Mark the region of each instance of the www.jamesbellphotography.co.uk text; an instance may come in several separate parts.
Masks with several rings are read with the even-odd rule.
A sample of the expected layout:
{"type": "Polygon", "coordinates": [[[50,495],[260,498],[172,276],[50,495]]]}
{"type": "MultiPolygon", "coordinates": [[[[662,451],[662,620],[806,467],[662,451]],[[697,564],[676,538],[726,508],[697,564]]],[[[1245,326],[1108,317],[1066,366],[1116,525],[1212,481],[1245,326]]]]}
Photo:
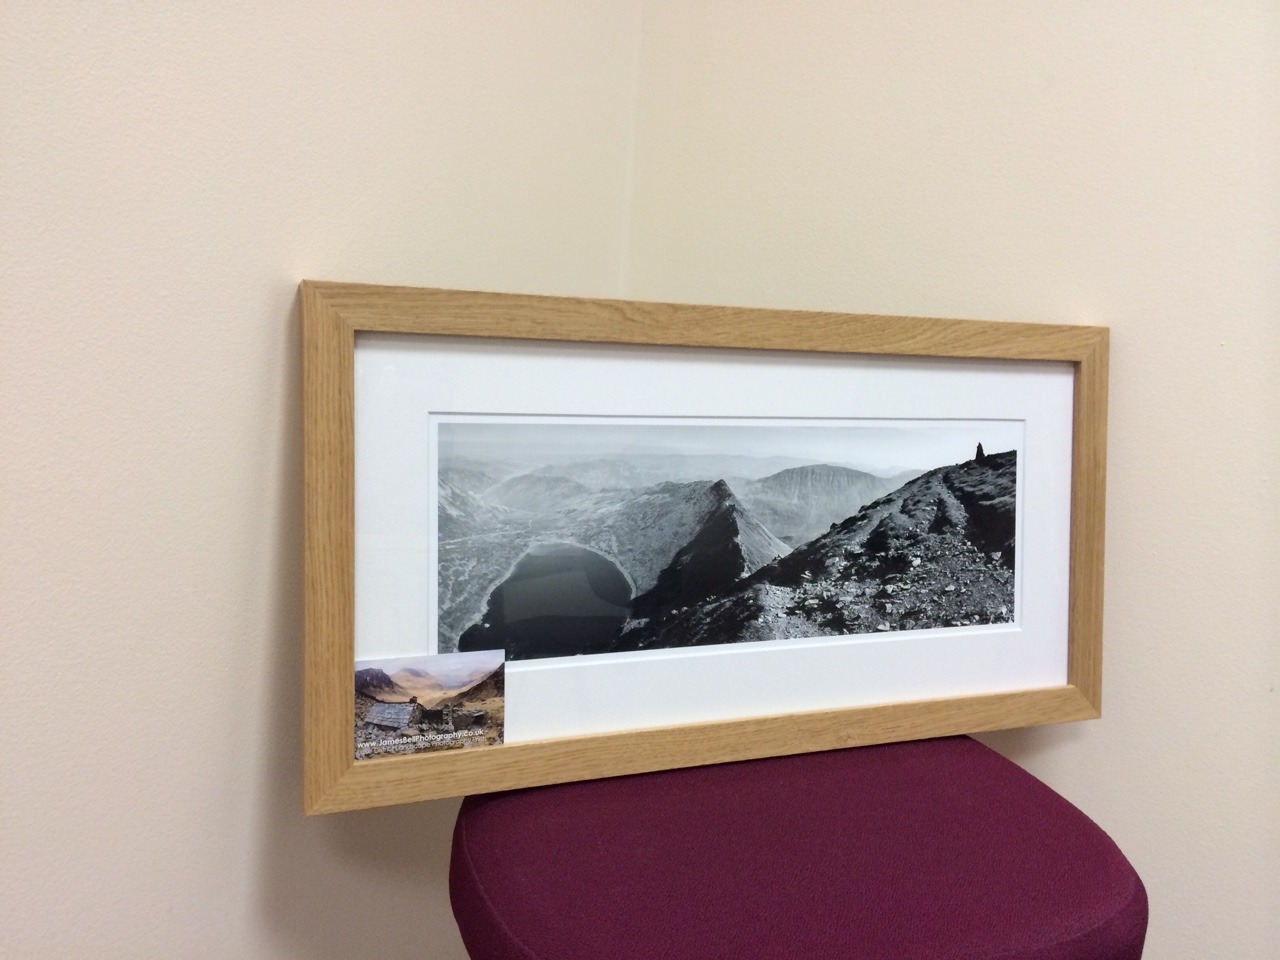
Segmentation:
{"type": "Polygon", "coordinates": [[[512,660],[822,636],[866,634],[1013,622],[1017,460],[1024,430],[1021,421],[814,421],[794,422],[445,417],[438,424],[438,651],[504,650],[512,660]]]}

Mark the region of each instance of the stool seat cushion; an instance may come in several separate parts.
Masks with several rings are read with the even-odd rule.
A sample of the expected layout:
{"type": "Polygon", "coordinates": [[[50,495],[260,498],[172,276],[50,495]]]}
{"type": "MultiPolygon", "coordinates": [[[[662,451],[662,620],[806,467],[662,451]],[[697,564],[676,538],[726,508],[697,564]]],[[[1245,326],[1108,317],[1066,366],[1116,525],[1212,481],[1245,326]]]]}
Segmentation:
{"type": "Polygon", "coordinates": [[[709,766],[470,797],[464,801],[456,825],[450,878],[452,905],[464,942],[474,960],[1025,960],[1139,960],[1146,929],[1147,903],[1142,881],[1110,838],[1081,812],[1018,766],[970,738],[957,737],[709,766]]]}

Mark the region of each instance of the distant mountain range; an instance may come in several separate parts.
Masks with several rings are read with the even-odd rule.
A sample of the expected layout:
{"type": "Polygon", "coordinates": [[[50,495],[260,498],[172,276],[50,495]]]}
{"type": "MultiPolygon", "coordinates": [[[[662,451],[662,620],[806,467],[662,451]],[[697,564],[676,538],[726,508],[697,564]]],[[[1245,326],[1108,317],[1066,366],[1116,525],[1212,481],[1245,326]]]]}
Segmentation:
{"type": "Polygon", "coordinates": [[[744,503],[759,520],[788,545],[797,546],[825,533],[832,525],[849,517],[866,504],[896,489],[909,480],[919,475],[919,471],[883,477],[845,467],[826,464],[812,464],[786,469],[761,479],[746,482],[735,488],[744,503]]]}
{"type": "Polygon", "coordinates": [[[564,477],[595,490],[644,487],[666,482],[689,482],[722,479],[729,481],[760,478],[786,469],[805,465],[808,461],[794,457],[709,454],[638,454],[628,457],[600,458],[545,465],[532,471],[534,475],[564,477]]]}
{"type": "Polygon", "coordinates": [[[529,465],[502,460],[490,460],[471,457],[448,457],[441,460],[439,479],[455,487],[479,495],[506,478],[529,471],[529,465]]]}
{"type": "Polygon", "coordinates": [[[483,495],[486,502],[508,508],[536,513],[547,513],[556,511],[571,503],[583,501],[592,495],[592,489],[573,479],[559,475],[551,476],[536,473],[527,473],[511,477],[491,487],[483,495]]]}
{"type": "Polygon", "coordinates": [[[383,703],[405,703],[416,697],[418,702],[425,707],[433,707],[449,701],[474,697],[473,691],[492,679],[495,672],[491,665],[477,670],[462,679],[447,684],[423,669],[403,668],[389,675],[381,668],[367,667],[355,672],[355,691],[383,703]]]}
{"type": "Polygon", "coordinates": [[[437,705],[472,703],[497,697],[502,698],[505,693],[505,665],[499,665],[497,669],[472,684],[448,697],[437,705]]]}

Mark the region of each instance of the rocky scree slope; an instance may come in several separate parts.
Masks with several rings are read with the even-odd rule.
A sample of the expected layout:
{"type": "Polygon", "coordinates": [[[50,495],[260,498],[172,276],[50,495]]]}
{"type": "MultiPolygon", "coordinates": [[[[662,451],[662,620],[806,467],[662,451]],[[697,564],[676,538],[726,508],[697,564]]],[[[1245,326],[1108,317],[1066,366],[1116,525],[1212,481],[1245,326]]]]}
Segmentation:
{"type": "Polygon", "coordinates": [[[633,621],[622,637],[626,649],[638,649],[1009,622],[1013,617],[1017,453],[1010,451],[930,471],[861,509],[823,535],[740,580],[721,596],[710,596],[693,607],[661,610],[643,622],[633,621]]]}

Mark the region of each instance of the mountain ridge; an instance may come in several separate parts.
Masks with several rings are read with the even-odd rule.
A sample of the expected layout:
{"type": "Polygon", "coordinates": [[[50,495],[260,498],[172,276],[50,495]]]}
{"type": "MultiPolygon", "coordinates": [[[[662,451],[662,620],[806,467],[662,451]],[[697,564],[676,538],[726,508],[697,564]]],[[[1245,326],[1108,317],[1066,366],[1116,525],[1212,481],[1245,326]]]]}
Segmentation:
{"type": "Polygon", "coordinates": [[[1014,608],[1014,542],[1016,522],[1016,453],[1011,451],[929,471],[873,502],[822,535],[742,579],[728,594],[635,626],[627,633],[634,650],[792,637],[866,633],[1011,621],[1014,608]]]}
{"type": "Polygon", "coordinates": [[[734,583],[789,552],[790,548],[755,519],[723,479],[712,484],[710,491],[717,501],[707,512],[692,539],[678,550],[670,562],[660,573],[653,587],[632,601],[632,619],[650,618],[665,609],[687,607],[726,590],[734,583]]]}

